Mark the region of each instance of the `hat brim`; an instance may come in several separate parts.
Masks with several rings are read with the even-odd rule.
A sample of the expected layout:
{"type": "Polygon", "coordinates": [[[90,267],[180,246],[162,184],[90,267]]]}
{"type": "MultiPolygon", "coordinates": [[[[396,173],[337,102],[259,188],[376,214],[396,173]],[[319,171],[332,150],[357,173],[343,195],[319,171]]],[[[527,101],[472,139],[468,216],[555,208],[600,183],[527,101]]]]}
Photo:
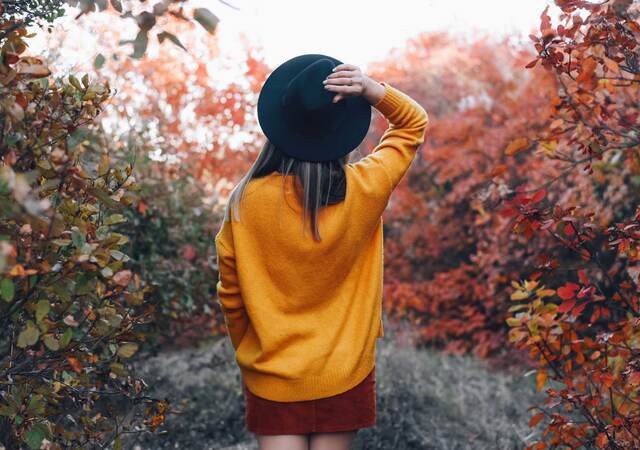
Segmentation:
{"type": "Polygon", "coordinates": [[[371,104],[361,96],[350,96],[342,98],[339,102],[344,102],[345,113],[344,118],[333,131],[321,136],[311,136],[301,133],[292,127],[285,118],[285,113],[281,102],[281,98],[290,80],[308,65],[321,58],[331,59],[336,65],[342,62],[330,56],[319,54],[303,54],[295,57],[278,66],[266,79],[260,92],[257,105],[258,122],[263,132],[276,148],[285,153],[298,159],[312,161],[327,161],[337,159],[354,150],[364,139],[369,129],[371,120],[371,104]]]}

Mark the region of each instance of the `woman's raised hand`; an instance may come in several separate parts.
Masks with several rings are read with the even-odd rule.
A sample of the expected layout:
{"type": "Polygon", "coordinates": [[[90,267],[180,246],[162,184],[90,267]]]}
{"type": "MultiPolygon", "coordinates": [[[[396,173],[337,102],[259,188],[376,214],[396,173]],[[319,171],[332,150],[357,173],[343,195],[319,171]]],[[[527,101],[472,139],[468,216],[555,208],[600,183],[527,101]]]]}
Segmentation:
{"type": "Polygon", "coordinates": [[[361,71],[359,67],[349,64],[338,64],[323,82],[325,89],[337,93],[333,100],[334,103],[348,96],[356,96],[361,95],[372,105],[377,103],[384,96],[384,86],[370,78],[361,71]]]}

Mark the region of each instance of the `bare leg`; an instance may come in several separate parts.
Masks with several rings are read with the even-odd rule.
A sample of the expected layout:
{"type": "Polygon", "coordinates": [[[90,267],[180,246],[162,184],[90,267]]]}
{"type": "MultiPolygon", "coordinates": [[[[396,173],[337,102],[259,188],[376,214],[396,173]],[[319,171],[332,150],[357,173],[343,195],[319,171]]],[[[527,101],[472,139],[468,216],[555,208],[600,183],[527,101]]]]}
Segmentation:
{"type": "Polygon", "coordinates": [[[312,433],[310,436],[310,450],[349,450],[352,443],[356,436],[358,430],[353,430],[351,431],[328,433],[312,433]]]}
{"type": "Polygon", "coordinates": [[[307,435],[259,435],[255,434],[259,445],[259,450],[309,450],[308,437],[307,435]]]}

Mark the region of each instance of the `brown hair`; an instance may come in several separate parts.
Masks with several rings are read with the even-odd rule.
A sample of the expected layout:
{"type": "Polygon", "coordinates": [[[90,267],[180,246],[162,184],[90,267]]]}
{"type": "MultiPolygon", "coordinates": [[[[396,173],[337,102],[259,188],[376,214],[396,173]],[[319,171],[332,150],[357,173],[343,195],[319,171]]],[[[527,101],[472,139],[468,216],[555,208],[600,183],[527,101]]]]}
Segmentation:
{"type": "Polygon", "coordinates": [[[317,162],[300,160],[289,156],[281,152],[267,139],[255,162],[232,191],[225,212],[224,220],[230,221],[230,213],[233,209],[235,220],[239,221],[239,205],[244,194],[245,189],[251,179],[262,177],[277,171],[282,174],[283,192],[287,175],[293,174],[297,193],[302,197],[303,209],[303,235],[306,229],[307,218],[310,214],[310,223],[314,239],[321,241],[317,221],[319,208],[327,205],[338,203],[344,200],[346,193],[346,180],[344,167],[349,161],[349,154],[335,160],[317,162]]]}

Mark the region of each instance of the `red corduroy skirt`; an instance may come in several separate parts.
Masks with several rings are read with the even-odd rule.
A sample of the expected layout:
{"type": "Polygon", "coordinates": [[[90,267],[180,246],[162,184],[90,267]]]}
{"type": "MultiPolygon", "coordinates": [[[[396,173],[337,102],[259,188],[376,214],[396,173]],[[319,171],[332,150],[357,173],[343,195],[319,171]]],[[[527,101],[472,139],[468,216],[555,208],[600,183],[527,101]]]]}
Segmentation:
{"type": "Polygon", "coordinates": [[[259,397],[252,393],[243,381],[246,407],[245,421],[247,430],[256,434],[265,435],[282,435],[345,431],[376,426],[376,399],[375,366],[368,376],[356,386],[345,392],[334,396],[312,400],[289,402],[278,402],[259,397]]]}

